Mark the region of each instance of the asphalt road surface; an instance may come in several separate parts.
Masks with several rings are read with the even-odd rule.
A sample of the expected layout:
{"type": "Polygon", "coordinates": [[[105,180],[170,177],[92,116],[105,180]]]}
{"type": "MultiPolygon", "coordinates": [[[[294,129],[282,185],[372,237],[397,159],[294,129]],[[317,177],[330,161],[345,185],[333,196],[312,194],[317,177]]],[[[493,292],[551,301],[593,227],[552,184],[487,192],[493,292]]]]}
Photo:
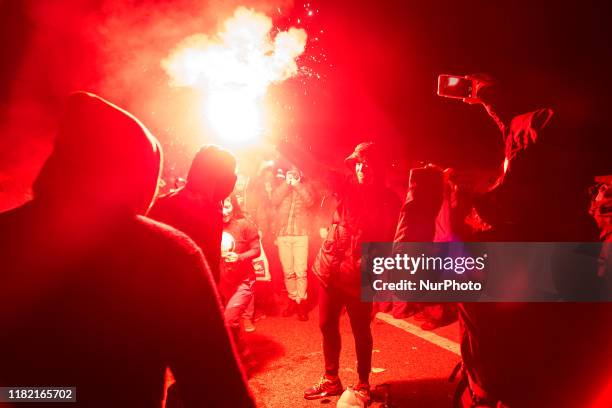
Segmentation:
{"type": "MultiPolygon", "coordinates": [[[[371,384],[375,392],[376,401],[370,406],[377,407],[451,407],[455,384],[449,382],[448,377],[459,360],[458,327],[456,323],[428,332],[422,331],[413,319],[395,319],[387,314],[379,313],[372,323],[374,342],[373,365],[371,384]]],[[[310,314],[310,320],[306,322],[297,321],[296,317],[268,317],[256,323],[256,331],[247,335],[247,340],[251,349],[253,362],[249,369],[250,383],[259,407],[273,408],[324,407],[335,407],[338,397],[310,401],[303,399],[303,391],[317,382],[324,370],[320,331],[318,327],[318,310],[314,309],[310,314]]],[[[344,387],[356,384],[357,380],[355,350],[348,317],[345,313],[341,320],[342,347],[340,377],[344,387]]]]}

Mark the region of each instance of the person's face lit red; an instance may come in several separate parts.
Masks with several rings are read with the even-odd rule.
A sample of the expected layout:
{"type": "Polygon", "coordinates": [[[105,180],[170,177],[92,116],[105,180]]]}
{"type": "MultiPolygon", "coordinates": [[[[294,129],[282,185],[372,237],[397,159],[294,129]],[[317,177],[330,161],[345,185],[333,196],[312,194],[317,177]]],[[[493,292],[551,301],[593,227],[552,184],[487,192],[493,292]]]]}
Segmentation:
{"type": "Polygon", "coordinates": [[[233,210],[233,206],[229,197],[224,200],[223,207],[223,221],[226,223],[230,221],[232,216],[233,210]]]}
{"type": "Polygon", "coordinates": [[[364,162],[357,162],[355,165],[355,172],[357,180],[359,184],[368,184],[371,180],[371,170],[368,164],[364,162]]]}

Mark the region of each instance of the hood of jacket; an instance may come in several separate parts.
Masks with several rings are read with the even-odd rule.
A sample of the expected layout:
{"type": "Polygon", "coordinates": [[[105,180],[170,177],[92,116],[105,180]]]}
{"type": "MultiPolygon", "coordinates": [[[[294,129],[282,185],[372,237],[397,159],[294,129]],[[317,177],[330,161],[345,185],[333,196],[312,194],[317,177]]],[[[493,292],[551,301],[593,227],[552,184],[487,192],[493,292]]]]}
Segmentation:
{"type": "Polygon", "coordinates": [[[65,112],[62,118],[52,152],[40,172],[33,186],[35,200],[46,202],[52,201],[69,204],[73,207],[91,208],[106,211],[128,211],[134,214],[144,214],[148,209],[156,193],[161,168],[162,156],[161,148],[157,140],[143,124],[131,114],[98,96],[88,92],[78,92],[70,95],[65,112]]]}
{"type": "Polygon", "coordinates": [[[355,178],[355,164],[359,162],[367,163],[370,167],[373,174],[374,184],[385,184],[385,171],[386,161],[380,147],[375,143],[370,141],[368,142],[362,142],[356,146],[352,154],[345,158],[344,163],[350,170],[352,174],[352,178],[355,178]]]}
{"type": "Polygon", "coordinates": [[[228,197],[233,190],[237,179],[236,172],[236,159],[229,151],[214,145],[205,145],[196,154],[192,162],[187,178],[187,189],[209,198],[213,202],[220,201],[228,197]]]}

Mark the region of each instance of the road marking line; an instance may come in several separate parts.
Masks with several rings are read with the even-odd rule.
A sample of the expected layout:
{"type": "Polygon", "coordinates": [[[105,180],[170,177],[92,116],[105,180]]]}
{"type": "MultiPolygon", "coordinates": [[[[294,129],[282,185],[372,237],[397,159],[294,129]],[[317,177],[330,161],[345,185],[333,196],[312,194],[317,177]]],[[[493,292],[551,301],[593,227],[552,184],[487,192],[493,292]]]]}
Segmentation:
{"type": "Polygon", "coordinates": [[[426,331],[417,326],[410,323],[404,320],[396,319],[387,313],[377,312],[376,318],[425,340],[449,351],[459,356],[460,356],[460,345],[455,342],[430,331],[426,331]]]}

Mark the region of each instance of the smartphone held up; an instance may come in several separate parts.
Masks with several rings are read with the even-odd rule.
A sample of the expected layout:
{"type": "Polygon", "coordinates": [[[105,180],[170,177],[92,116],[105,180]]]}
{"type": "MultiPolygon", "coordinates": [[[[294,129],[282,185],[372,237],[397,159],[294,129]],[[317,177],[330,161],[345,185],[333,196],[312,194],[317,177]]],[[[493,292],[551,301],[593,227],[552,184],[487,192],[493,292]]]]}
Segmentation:
{"type": "Polygon", "coordinates": [[[472,99],[476,97],[477,84],[475,80],[467,77],[468,76],[461,76],[442,74],[438,76],[438,84],[437,95],[444,97],[464,100],[468,99],[472,99]]]}

